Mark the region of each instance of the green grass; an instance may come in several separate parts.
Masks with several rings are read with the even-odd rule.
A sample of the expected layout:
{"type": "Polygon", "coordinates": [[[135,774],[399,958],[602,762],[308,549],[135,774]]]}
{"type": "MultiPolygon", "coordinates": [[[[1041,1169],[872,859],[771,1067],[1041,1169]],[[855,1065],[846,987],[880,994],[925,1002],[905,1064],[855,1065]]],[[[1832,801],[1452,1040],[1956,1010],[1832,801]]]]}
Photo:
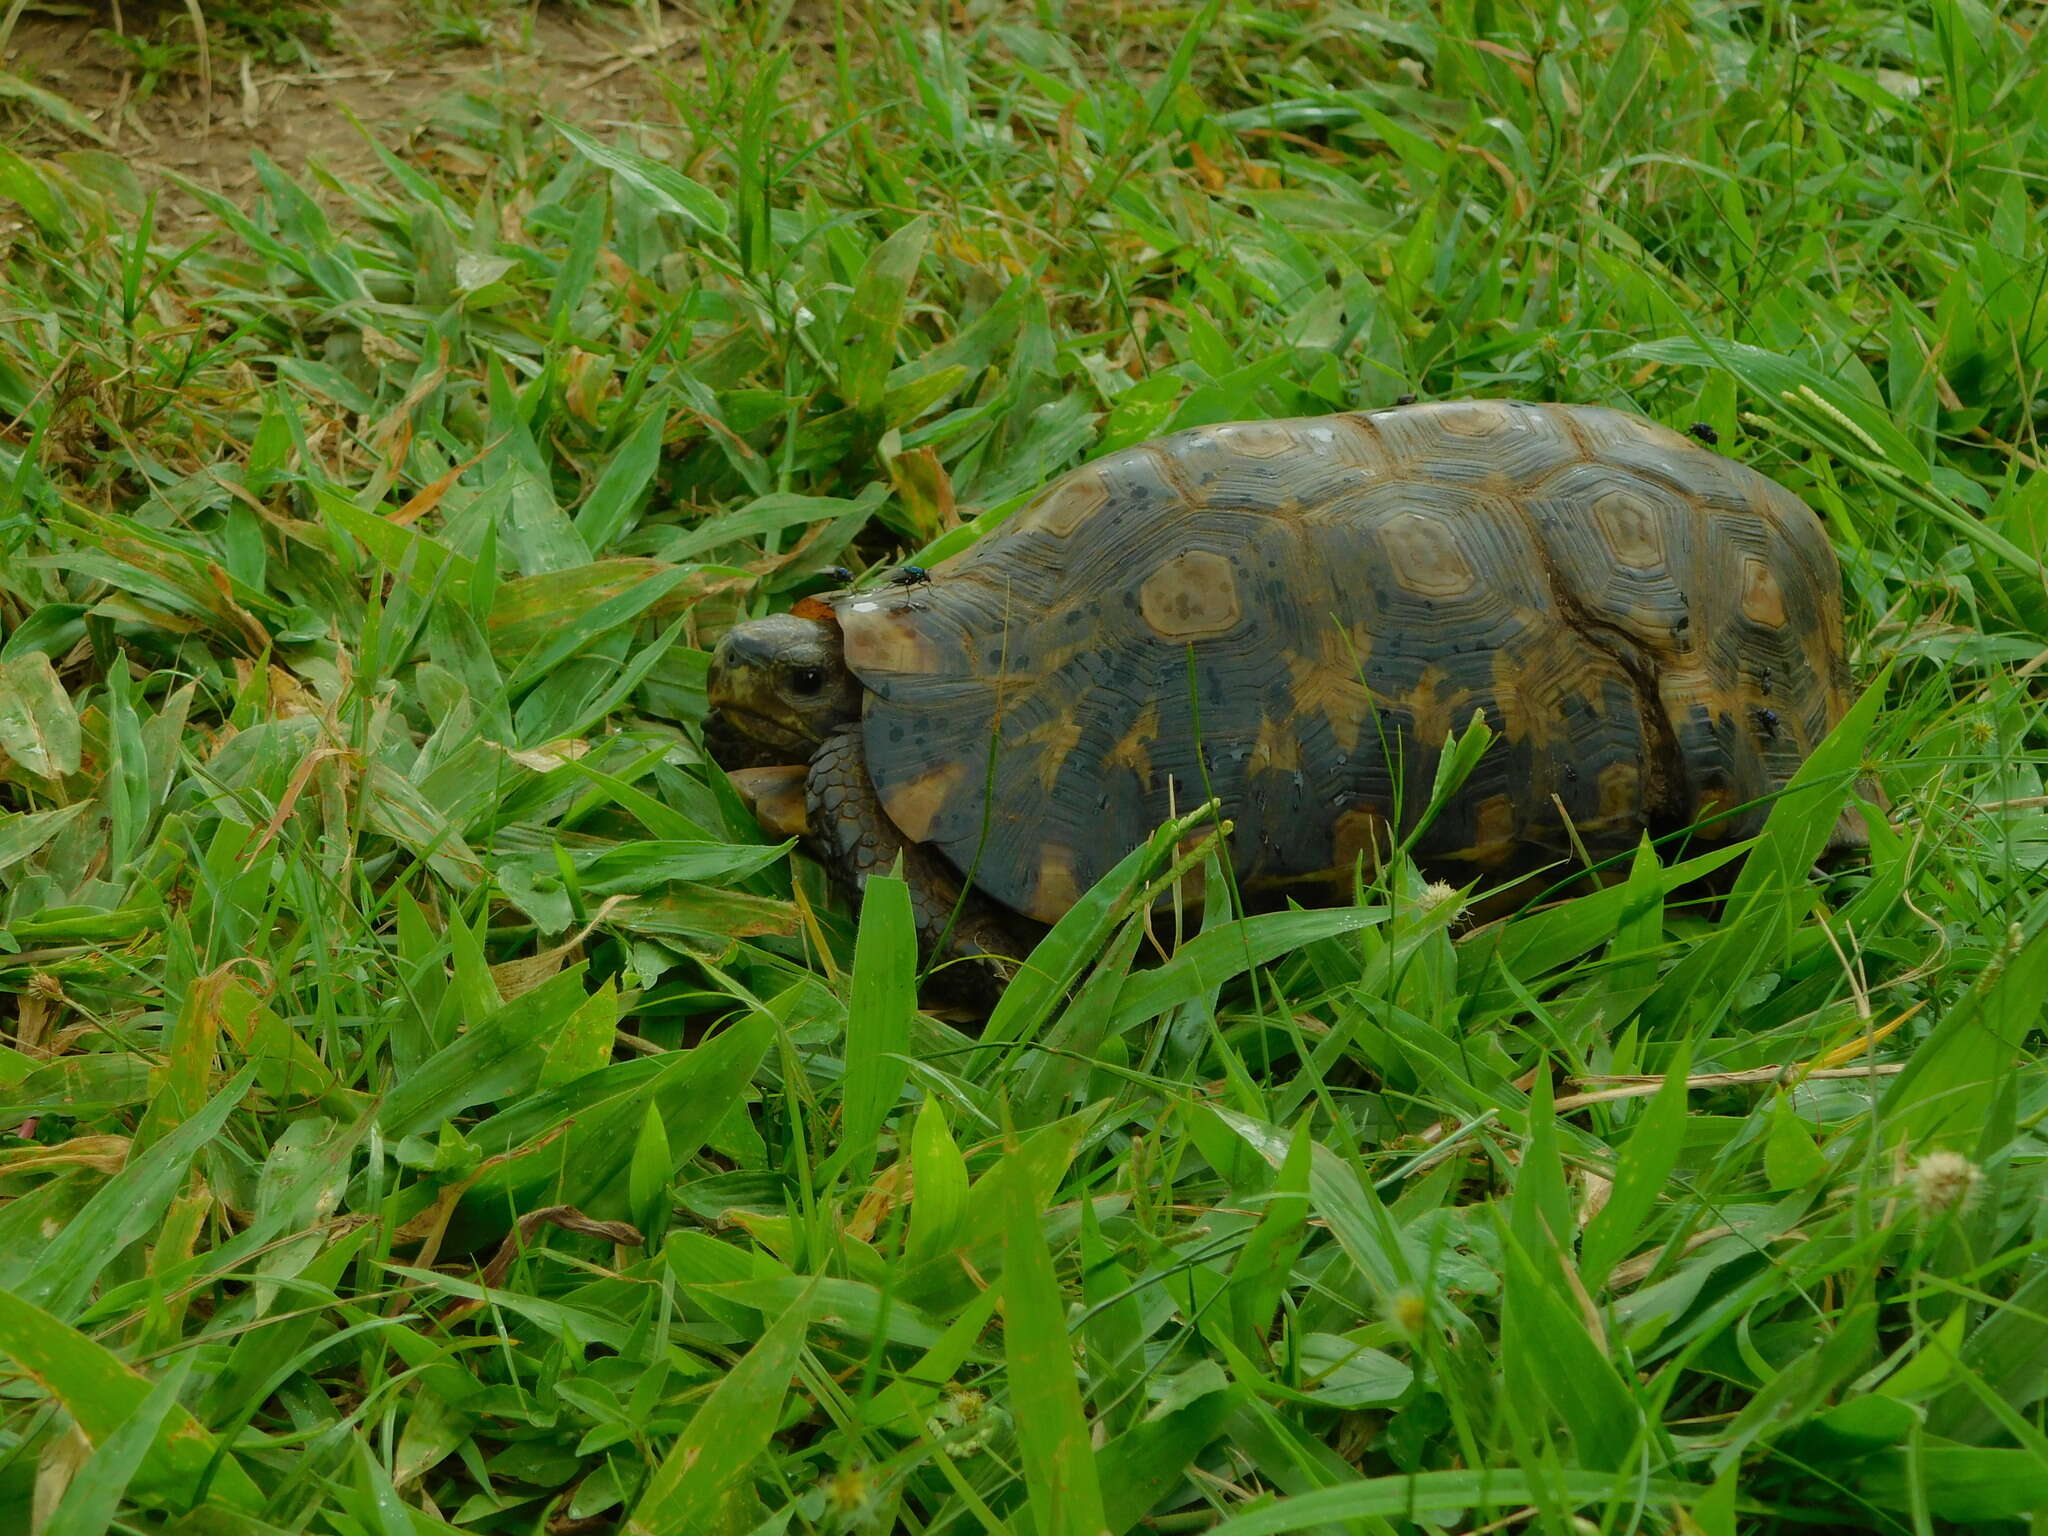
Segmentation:
{"type": "Polygon", "coordinates": [[[1497,5],[915,6],[715,8],[658,124],[556,123],[477,97],[441,108],[417,158],[356,186],[263,164],[254,204],[159,228],[145,185],[105,153],[0,158],[21,221],[0,298],[0,1108],[0,1530],[187,1533],[1004,1532],[2025,1530],[2048,1505],[2048,1083],[2037,1057],[2048,971],[2044,757],[2048,88],[2039,8],[1974,4],[1497,5]],[[1205,922],[1175,961],[1136,969],[1146,855],[1075,910],[979,1035],[912,1011],[908,908],[885,884],[862,920],[758,833],[699,747],[706,650],[727,625],[856,568],[956,546],[1066,466],[1181,425],[1385,403],[1407,394],[1589,400],[1694,423],[1824,512],[1843,558],[1862,708],[1778,809],[1725,909],[1697,910],[1651,859],[1610,889],[1475,929],[1398,872],[1354,909],[1205,922]],[[1859,771],[1890,797],[1866,866],[1821,878],[1809,860],[1859,771]]]}

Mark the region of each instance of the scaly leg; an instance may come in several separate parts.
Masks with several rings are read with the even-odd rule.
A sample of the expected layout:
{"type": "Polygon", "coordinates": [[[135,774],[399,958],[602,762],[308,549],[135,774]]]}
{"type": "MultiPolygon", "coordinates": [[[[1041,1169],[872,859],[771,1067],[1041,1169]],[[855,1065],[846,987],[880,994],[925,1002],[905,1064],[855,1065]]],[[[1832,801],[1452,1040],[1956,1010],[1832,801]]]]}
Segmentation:
{"type": "Polygon", "coordinates": [[[858,893],[870,875],[888,873],[900,855],[922,953],[932,959],[970,958],[986,962],[984,973],[1005,981],[1014,970],[1013,960],[1031,947],[1026,924],[973,890],[964,892],[960,876],[944,858],[921,845],[906,841],[885,813],[866,770],[863,738],[859,724],[850,725],[831,735],[813,757],[805,785],[809,828],[833,873],[858,893]],[[943,935],[944,954],[934,954],[943,935]]]}

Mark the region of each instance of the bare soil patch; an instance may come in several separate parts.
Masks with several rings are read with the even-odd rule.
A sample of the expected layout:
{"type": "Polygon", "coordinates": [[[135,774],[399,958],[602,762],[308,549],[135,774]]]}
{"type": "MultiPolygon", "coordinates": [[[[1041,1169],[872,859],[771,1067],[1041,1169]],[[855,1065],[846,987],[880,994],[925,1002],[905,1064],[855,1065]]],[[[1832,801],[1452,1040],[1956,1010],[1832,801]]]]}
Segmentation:
{"type": "MultiPolygon", "coordinates": [[[[294,174],[315,164],[343,178],[364,173],[375,165],[372,141],[399,152],[420,148],[439,128],[458,120],[464,97],[484,97],[499,105],[559,112],[585,125],[669,118],[655,72],[689,68],[696,55],[696,22],[676,10],[531,6],[491,14],[481,44],[434,27],[426,7],[390,0],[350,0],[330,6],[327,36],[298,39],[294,63],[214,27],[202,68],[188,15],[179,5],[138,9],[131,0],[123,17],[102,6],[64,5],[27,9],[17,22],[0,69],[66,101],[92,129],[83,134],[34,109],[12,105],[0,128],[7,141],[36,153],[91,146],[120,154],[146,183],[168,187],[172,171],[240,201],[257,179],[250,153],[260,151],[294,174]],[[147,63],[168,53],[176,62],[152,80],[147,63]],[[146,48],[126,47],[113,33],[116,21],[146,48]]],[[[167,190],[162,215],[172,221],[197,210],[189,200],[167,190]]]]}

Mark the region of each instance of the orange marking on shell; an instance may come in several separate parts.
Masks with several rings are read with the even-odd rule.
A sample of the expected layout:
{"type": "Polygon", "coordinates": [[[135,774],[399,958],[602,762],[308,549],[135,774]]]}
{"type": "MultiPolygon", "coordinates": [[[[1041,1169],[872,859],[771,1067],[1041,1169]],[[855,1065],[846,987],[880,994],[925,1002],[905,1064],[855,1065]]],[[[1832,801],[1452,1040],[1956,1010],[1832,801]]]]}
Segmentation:
{"type": "Polygon", "coordinates": [[[866,598],[844,604],[837,610],[844,640],[846,664],[857,674],[876,673],[919,675],[934,671],[938,661],[937,651],[916,623],[917,613],[891,598],[866,598]]]}
{"type": "Polygon", "coordinates": [[[1604,822],[1620,825],[1638,819],[1642,808],[1641,774],[1638,765],[1628,762],[1615,762],[1602,769],[1597,782],[1597,802],[1599,818],[1604,822]]]}
{"type": "Polygon", "coordinates": [[[1739,820],[1725,815],[1736,803],[1735,796],[1725,787],[1714,787],[1700,792],[1695,798],[1693,814],[1696,825],[1694,835],[1702,839],[1712,841],[1725,840],[1740,829],[1739,820]]]}
{"type": "Polygon", "coordinates": [[[1299,447],[1300,443],[1297,433],[1284,423],[1273,421],[1251,421],[1219,425],[1211,430],[1210,439],[1223,449],[1257,459],[1265,459],[1277,457],[1299,447]]]}
{"type": "Polygon", "coordinates": [[[1150,745],[1157,738],[1159,730],[1159,710],[1157,702],[1147,704],[1105,757],[1105,767],[1121,767],[1133,773],[1144,788],[1149,789],[1152,777],[1150,745]]]}
{"type": "Polygon", "coordinates": [[[1147,624],[1159,635],[1179,640],[1224,634],[1239,622],[1240,612],[1233,567],[1226,557],[1211,551],[1195,550],[1161,564],[1144,582],[1139,592],[1140,610],[1147,624]]]}
{"type": "Polygon", "coordinates": [[[945,764],[903,781],[880,793],[883,804],[891,820],[908,840],[915,842],[927,841],[937,816],[953,801],[968,773],[968,766],[962,762],[945,764]]]}
{"type": "Polygon", "coordinates": [[[1018,738],[1017,746],[1034,745],[1038,748],[1034,768],[1042,788],[1049,793],[1053,791],[1063,764],[1082,738],[1082,727],[1075,718],[1062,716],[1047,721],[1018,738]]]}
{"type": "Polygon", "coordinates": [[[1332,622],[1318,630],[1319,656],[1309,658],[1289,650],[1280,657],[1290,674],[1290,693],[1299,714],[1320,713],[1329,724],[1335,744],[1346,754],[1353,752],[1374,706],[1371,690],[1362,680],[1366,661],[1372,651],[1372,637],[1363,624],[1355,624],[1348,631],[1332,622]]]}
{"type": "Polygon", "coordinates": [[[1479,805],[1476,810],[1474,846],[1470,854],[1480,864],[1494,864],[1504,861],[1513,851],[1517,842],[1517,820],[1515,806],[1510,798],[1504,794],[1490,797],[1479,805]]]}
{"type": "Polygon", "coordinates": [[[1452,597],[1468,593],[1475,583],[1475,574],[1446,527],[1439,521],[1413,512],[1389,519],[1380,527],[1379,536],[1386,549],[1393,574],[1404,588],[1421,596],[1452,597]]]}
{"type": "Polygon", "coordinates": [[[1594,515],[1603,533],[1606,547],[1622,565],[1637,570],[1653,570],[1664,563],[1666,556],[1655,510],[1640,499],[1624,491],[1608,491],[1593,501],[1594,515]]]}
{"type": "Polygon", "coordinates": [[[1414,739],[1428,747],[1439,747],[1454,729],[1462,728],[1470,718],[1466,708],[1471,698],[1470,691],[1461,687],[1446,695],[1442,691],[1445,675],[1441,668],[1433,664],[1423,670],[1415,686],[1405,697],[1404,702],[1411,718],[1414,739]]]}
{"type": "Polygon", "coordinates": [[[797,600],[791,607],[790,611],[793,616],[809,620],[831,622],[835,619],[835,611],[832,605],[815,596],[806,596],[797,600]]]}
{"type": "Polygon", "coordinates": [[[1031,915],[1047,922],[1055,921],[1075,904],[1082,893],[1075,876],[1074,854],[1071,850],[1057,845],[1046,845],[1041,851],[1036,883],[1033,890],[1031,915]]]}
{"type": "Polygon", "coordinates": [[[1743,562],[1743,588],[1742,611],[1752,622],[1772,628],[1782,627],[1786,620],[1783,598],[1774,576],[1766,563],[1754,557],[1746,557],[1743,562]]]}
{"type": "Polygon", "coordinates": [[[1447,402],[1434,408],[1435,424],[1448,434],[1461,437],[1484,437],[1506,430],[1515,423],[1515,413],[1512,408],[1499,401],[1447,402]]]}
{"type": "Polygon", "coordinates": [[[1109,490],[1100,473],[1090,467],[1084,467],[1059,482],[1022,516],[1022,525],[1062,537],[1067,535],[1107,502],[1109,490]]]}
{"type": "Polygon", "coordinates": [[[1509,743],[1529,742],[1540,750],[1554,740],[1556,719],[1541,707],[1530,708],[1522,690],[1531,668],[1530,656],[1509,649],[1494,652],[1492,660],[1493,699],[1501,717],[1501,733],[1509,743]]]}
{"type": "Polygon", "coordinates": [[[1394,845],[1391,827],[1381,812],[1368,808],[1357,808],[1341,812],[1334,824],[1334,876],[1348,878],[1361,857],[1368,876],[1377,870],[1381,861],[1394,845]]]}
{"type": "Polygon", "coordinates": [[[1255,775],[1270,772],[1290,773],[1300,771],[1300,739],[1283,723],[1262,717],[1257,739],[1247,765],[1248,774],[1255,775]]]}

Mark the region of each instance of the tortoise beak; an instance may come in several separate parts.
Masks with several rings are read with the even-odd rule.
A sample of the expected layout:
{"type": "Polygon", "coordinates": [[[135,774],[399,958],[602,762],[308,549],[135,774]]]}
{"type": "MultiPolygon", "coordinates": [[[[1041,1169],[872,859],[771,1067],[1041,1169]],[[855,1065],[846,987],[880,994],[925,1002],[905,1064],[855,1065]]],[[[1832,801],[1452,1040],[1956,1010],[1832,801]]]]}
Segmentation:
{"type": "Polygon", "coordinates": [[[710,706],[715,710],[727,711],[745,706],[748,691],[742,680],[771,661],[771,653],[763,641],[738,629],[727,633],[714,649],[707,676],[707,695],[710,706]]]}

